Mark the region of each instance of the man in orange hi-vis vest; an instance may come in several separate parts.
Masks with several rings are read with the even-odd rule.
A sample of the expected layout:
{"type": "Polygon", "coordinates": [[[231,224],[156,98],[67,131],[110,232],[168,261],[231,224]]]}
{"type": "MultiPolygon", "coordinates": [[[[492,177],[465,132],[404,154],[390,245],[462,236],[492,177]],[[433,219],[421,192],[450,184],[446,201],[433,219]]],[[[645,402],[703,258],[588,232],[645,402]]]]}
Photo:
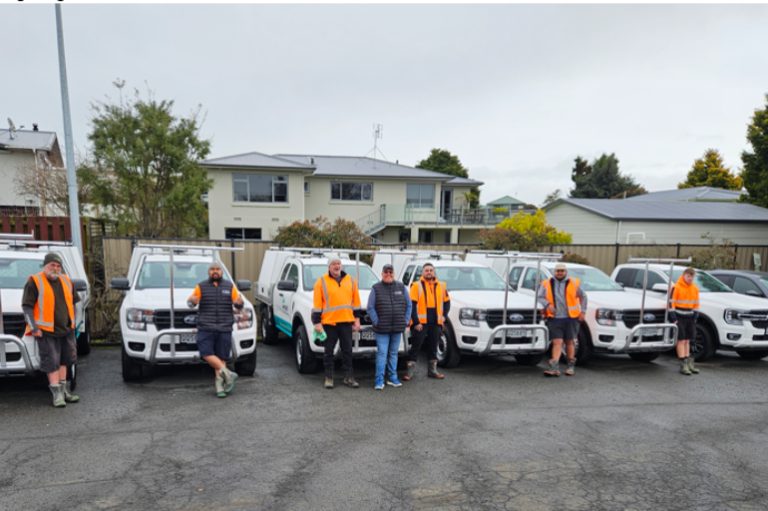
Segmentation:
{"type": "Polygon", "coordinates": [[[444,283],[438,281],[434,266],[430,263],[424,263],[421,278],[412,284],[410,290],[410,297],[412,301],[411,324],[411,346],[409,350],[407,366],[407,372],[402,379],[409,381],[413,379],[417,358],[423,342],[426,338],[428,349],[428,377],[443,379],[444,375],[437,371],[437,351],[446,318],[450,309],[450,299],[444,283]]]}
{"type": "Polygon", "coordinates": [[[698,374],[700,370],[694,366],[694,360],[690,353],[690,340],[695,339],[699,305],[699,290],[694,282],[695,270],[690,267],[685,269],[673,288],[669,314],[669,319],[678,325],[678,339],[676,349],[679,359],[681,373],[685,375],[698,374]]]}
{"type": "Polygon", "coordinates": [[[26,333],[36,338],[40,359],[41,370],[48,375],[49,387],[53,395],[53,406],[64,407],[68,403],[78,402],[79,397],[71,393],[71,382],[67,380],[67,367],[75,364],[77,355],[76,336],[74,328],[75,305],[80,299],[70,279],[62,273],[62,261],[59,255],[49,252],[44,259],[42,272],[31,276],[25,285],[22,301],[22,308],[27,326],[26,333]]]}

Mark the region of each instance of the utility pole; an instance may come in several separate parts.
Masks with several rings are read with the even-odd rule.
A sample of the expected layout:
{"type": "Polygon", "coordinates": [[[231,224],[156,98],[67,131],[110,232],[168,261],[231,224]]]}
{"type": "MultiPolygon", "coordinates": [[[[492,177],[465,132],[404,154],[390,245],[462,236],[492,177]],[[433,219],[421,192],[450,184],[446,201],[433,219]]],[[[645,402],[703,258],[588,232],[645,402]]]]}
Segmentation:
{"type": "Polygon", "coordinates": [[[73,243],[83,257],[83,247],[81,235],[81,224],[79,212],[78,191],[75,167],[72,129],[70,109],[68,88],[61,8],[60,4],[55,4],[57,30],[58,48],[62,102],[64,126],[66,161],[70,216],[70,223],[73,243]]]}

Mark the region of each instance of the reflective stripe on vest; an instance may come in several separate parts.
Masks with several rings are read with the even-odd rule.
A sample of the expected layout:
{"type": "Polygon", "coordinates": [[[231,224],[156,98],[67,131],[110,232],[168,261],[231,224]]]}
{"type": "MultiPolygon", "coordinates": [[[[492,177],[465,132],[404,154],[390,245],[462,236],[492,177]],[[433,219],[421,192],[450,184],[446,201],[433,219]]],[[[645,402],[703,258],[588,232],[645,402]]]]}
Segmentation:
{"type": "MultiPolygon", "coordinates": [[[[329,301],[329,295],[326,283],[325,277],[323,277],[321,281],[322,285],[325,303],[325,307],[321,310],[317,310],[323,313],[338,310],[348,309],[351,310],[360,309],[354,307],[354,300],[352,297],[351,300],[350,305],[341,305],[332,307],[328,307],[329,301]]],[[[353,289],[355,285],[354,278],[350,277],[352,284],[353,289]]],[[[314,311],[317,309],[312,309],[314,311]]]]}
{"type": "MultiPolygon", "coordinates": [[[[424,294],[424,287],[425,285],[421,280],[417,282],[418,287],[417,316],[419,318],[419,322],[425,324],[427,321],[427,317],[426,310],[428,309],[427,298],[424,294]],[[418,313],[422,311],[422,300],[424,305],[423,310],[424,314],[418,313]]],[[[442,325],[445,319],[443,315],[443,301],[444,294],[441,282],[436,281],[434,287],[435,306],[438,320],[438,324],[442,325]]]]}
{"type": "Polygon", "coordinates": [[[678,280],[673,289],[672,297],[670,301],[672,308],[681,307],[689,309],[699,309],[699,296],[698,289],[695,284],[687,285],[682,276],[678,280]]]}
{"type": "Polygon", "coordinates": [[[354,311],[362,310],[359,298],[357,284],[354,278],[347,274],[338,282],[333,279],[333,282],[337,284],[339,289],[333,293],[329,293],[330,280],[326,283],[326,279],[332,279],[329,274],[324,274],[320,279],[320,292],[322,297],[318,296],[318,287],[316,283],[313,301],[314,308],[312,310],[321,314],[321,321],[325,324],[335,324],[339,322],[350,322],[354,320],[354,311]],[[349,302],[346,304],[347,296],[349,296],[349,302]],[[333,304],[331,299],[332,295],[334,297],[333,304]]]}
{"type": "MultiPolygon", "coordinates": [[[[32,276],[38,290],[38,298],[33,310],[35,322],[39,329],[51,332],[54,330],[55,304],[55,298],[54,293],[44,273],[41,272],[32,276]],[[50,304],[48,309],[46,309],[46,303],[50,304]]],[[[59,278],[67,285],[62,286],[70,319],[70,327],[74,329],[74,313],[73,294],[74,292],[72,283],[68,276],[61,274],[59,278]]],[[[27,332],[31,331],[27,325],[27,332]]]]}
{"type": "MultiPolygon", "coordinates": [[[[581,305],[578,299],[577,294],[580,282],[580,279],[570,279],[570,277],[566,283],[565,294],[566,302],[568,309],[568,317],[573,318],[577,318],[581,312],[581,305]]],[[[551,279],[546,280],[541,284],[545,287],[547,294],[547,299],[552,306],[556,308],[556,303],[553,294],[551,279]]],[[[545,309],[545,317],[554,317],[554,315],[550,314],[545,309]]]]}

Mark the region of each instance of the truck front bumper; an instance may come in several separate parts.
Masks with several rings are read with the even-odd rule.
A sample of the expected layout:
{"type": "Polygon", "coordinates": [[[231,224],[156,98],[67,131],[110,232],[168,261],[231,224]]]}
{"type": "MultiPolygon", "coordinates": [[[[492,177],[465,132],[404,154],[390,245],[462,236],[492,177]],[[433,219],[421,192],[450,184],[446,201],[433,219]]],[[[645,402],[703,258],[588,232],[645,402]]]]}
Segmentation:
{"type": "Polygon", "coordinates": [[[15,336],[6,334],[0,334],[0,377],[6,376],[23,375],[33,376],[39,368],[39,356],[37,352],[37,347],[33,337],[29,336],[25,336],[23,340],[15,336]]]}
{"type": "Polygon", "coordinates": [[[620,323],[619,326],[595,325],[592,335],[592,342],[594,347],[601,352],[626,353],[659,352],[666,351],[675,347],[677,340],[677,325],[670,323],[648,324],[639,324],[630,329],[620,323]]]}
{"type": "MultiPolygon", "coordinates": [[[[159,332],[155,331],[141,331],[123,330],[123,344],[127,355],[141,363],[153,365],[190,364],[204,363],[197,349],[196,340],[197,329],[166,329],[159,332]],[[195,342],[182,342],[182,336],[189,338],[194,335],[195,342]]],[[[239,330],[232,330],[232,349],[229,362],[234,362],[242,359],[251,354],[256,348],[256,335],[255,328],[239,330]]]]}

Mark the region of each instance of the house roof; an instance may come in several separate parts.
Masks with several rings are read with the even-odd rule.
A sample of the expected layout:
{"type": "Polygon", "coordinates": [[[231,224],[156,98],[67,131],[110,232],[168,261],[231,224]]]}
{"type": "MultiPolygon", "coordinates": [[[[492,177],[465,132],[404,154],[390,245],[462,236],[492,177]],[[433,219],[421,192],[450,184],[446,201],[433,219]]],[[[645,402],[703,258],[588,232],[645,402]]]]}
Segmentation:
{"type": "Polygon", "coordinates": [[[461,177],[455,177],[449,181],[442,183],[442,187],[467,186],[472,186],[470,187],[480,186],[484,184],[484,182],[479,181],[461,177]]]}
{"type": "Polygon", "coordinates": [[[558,200],[544,207],[546,212],[562,204],[567,204],[615,221],[695,222],[715,222],[744,223],[763,222],[768,223],[768,209],[744,203],[718,202],[653,201],[614,200],[610,199],[573,199],[567,198],[558,200]]]}
{"type": "Polygon", "coordinates": [[[426,179],[445,181],[451,181],[453,177],[441,173],[374,159],[366,157],[344,156],[321,156],[298,154],[278,154],[277,157],[307,165],[313,160],[315,169],[313,175],[321,177],[353,177],[357,178],[364,177],[426,179]]]}
{"type": "Polygon", "coordinates": [[[625,200],[640,201],[737,201],[742,194],[748,193],[744,191],[736,191],[704,186],[698,187],[660,191],[632,197],[625,200]]]}
{"type": "Polygon", "coordinates": [[[515,205],[523,205],[526,203],[510,196],[507,195],[501,198],[488,202],[487,205],[492,206],[515,205]]]}
{"type": "Polygon", "coordinates": [[[199,163],[204,166],[221,167],[240,167],[282,169],[311,170],[315,168],[314,166],[295,161],[256,152],[250,152],[242,154],[224,157],[205,160],[199,163]]]}
{"type": "Polygon", "coordinates": [[[5,149],[30,150],[39,150],[52,151],[57,145],[57,137],[55,132],[36,131],[28,130],[17,130],[14,134],[14,139],[11,138],[11,131],[8,129],[0,129],[0,148],[5,149]]]}

